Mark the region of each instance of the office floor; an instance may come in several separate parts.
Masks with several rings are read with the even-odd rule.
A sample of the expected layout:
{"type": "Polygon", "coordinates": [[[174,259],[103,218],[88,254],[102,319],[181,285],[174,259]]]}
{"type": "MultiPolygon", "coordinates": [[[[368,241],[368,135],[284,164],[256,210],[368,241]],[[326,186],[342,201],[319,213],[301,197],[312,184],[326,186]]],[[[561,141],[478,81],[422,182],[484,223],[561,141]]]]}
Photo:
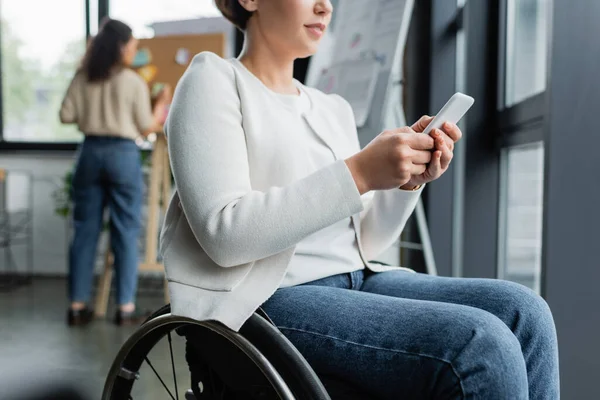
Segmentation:
{"type": "MultiPolygon", "coordinates": [[[[37,279],[32,284],[6,292],[0,292],[0,398],[4,399],[7,393],[12,393],[17,385],[30,386],[41,382],[66,381],[81,389],[92,399],[100,398],[108,371],[120,347],[134,331],[136,327],[118,327],[111,322],[115,306],[109,306],[108,320],[98,320],[85,327],[69,328],[65,322],[67,304],[66,295],[66,281],[59,279],[37,279]]],[[[145,363],[140,371],[140,378],[134,386],[133,399],[163,399],[171,397],[151,370],[145,363]]],[[[149,358],[173,394],[173,379],[168,342],[164,339],[149,353],[149,358]]],[[[173,334],[173,348],[180,399],[189,385],[189,377],[184,359],[183,340],[173,334]]],[[[155,310],[163,304],[162,295],[156,292],[138,295],[138,304],[142,309],[155,310]]]]}

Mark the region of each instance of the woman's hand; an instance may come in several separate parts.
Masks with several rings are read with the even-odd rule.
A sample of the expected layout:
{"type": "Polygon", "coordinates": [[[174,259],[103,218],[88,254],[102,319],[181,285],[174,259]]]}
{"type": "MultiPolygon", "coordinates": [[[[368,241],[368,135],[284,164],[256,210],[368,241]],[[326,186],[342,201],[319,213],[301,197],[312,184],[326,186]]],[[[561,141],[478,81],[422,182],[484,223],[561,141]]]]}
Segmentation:
{"type": "MultiPolygon", "coordinates": [[[[462,133],[458,127],[454,124],[447,122],[442,126],[442,130],[436,130],[441,133],[448,148],[453,152],[455,143],[462,138],[462,133]]],[[[433,117],[425,115],[420,118],[411,128],[416,132],[423,132],[425,129],[433,119],[433,117]]]]}
{"type": "MultiPolygon", "coordinates": [[[[423,173],[419,175],[413,175],[407,184],[400,188],[410,190],[437,179],[445,173],[448,168],[453,157],[454,143],[461,139],[462,133],[458,127],[454,124],[446,122],[442,125],[442,130],[438,129],[434,129],[429,135],[435,140],[435,150],[433,153],[431,162],[423,173]]],[[[428,116],[424,116],[412,126],[413,130],[417,132],[422,132],[427,126],[433,118],[428,116]]]]}
{"type": "Polygon", "coordinates": [[[411,127],[405,127],[398,129],[385,131],[379,135],[358,153],[346,160],[347,165],[351,172],[358,189],[361,195],[371,190],[383,190],[397,188],[404,186],[414,177],[422,176],[427,170],[427,165],[432,159],[432,151],[434,147],[434,139],[430,136],[415,132],[411,127]]]}

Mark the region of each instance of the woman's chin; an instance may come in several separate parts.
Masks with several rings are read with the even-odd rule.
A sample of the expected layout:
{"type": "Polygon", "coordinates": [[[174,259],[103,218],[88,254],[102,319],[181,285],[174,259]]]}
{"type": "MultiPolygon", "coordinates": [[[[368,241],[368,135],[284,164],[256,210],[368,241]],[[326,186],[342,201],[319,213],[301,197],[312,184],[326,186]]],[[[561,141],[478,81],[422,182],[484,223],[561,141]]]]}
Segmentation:
{"type": "Polygon", "coordinates": [[[317,52],[318,48],[318,43],[314,43],[316,44],[311,44],[306,46],[301,50],[303,51],[299,51],[298,54],[297,58],[306,58],[312,56],[317,52]]]}

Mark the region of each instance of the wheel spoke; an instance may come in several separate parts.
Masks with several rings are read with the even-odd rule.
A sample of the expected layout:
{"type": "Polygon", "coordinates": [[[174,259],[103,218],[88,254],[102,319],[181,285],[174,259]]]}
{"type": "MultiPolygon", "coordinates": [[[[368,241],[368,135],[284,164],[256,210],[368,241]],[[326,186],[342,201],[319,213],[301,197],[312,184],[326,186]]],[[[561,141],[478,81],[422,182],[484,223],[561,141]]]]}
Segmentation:
{"type": "Polygon", "coordinates": [[[148,357],[145,357],[145,360],[151,368],[163,386],[168,393],[170,395],[171,399],[176,400],[162,379],[153,366],[149,360],[148,357]]]}
{"type": "Polygon", "coordinates": [[[178,393],[178,389],[176,377],[174,361],[172,345],[171,333],[169,331],[168,335],[168,339],[170,351],[171,360],[172,364],[172,369],[176,396],[177,400],[179,400],[178,393]]]}

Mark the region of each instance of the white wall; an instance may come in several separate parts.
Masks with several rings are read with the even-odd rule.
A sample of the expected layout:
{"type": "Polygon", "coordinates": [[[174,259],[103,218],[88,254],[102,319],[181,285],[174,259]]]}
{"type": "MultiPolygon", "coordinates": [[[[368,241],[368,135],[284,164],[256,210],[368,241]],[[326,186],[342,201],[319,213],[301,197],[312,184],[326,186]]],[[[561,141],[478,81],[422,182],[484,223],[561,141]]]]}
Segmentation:
{"type": "MultiPolygon", "coordinates": [[[[33,191],[33,272],[38,275],[62,276],[68,273],[68,248],[72,233],[70,217],[64,218],[55,213],[55,201],[52,194],[56,189],[62,187],[65,174],[73,169],[76,152],[27,152],[8,154],[0,154],[0,167],[8,170],[7,193],[10,204],[13,209],[21,209],[27,206],[30,199],[28,190],[29,186],[27,174],[31,176],[31,187],[33,191]]],[[[145,247],[146,222],[147,210],[146,197],[148,186],[149,171],[144,169],[145,191],[142,212],[143,223],[139,243],[140,256],[144,255],[145,247]]],[[[27,248],[23,245],[14,245],[13,250],[17,272],[27,272],[27,248]]],[[[105,232],[99,239],[95,273],[101,272],[103,265],[105,252],[107,245],[108,236],[105,232]]],[[[6,261],[4,255],[4,250],[0,248],[0,273],[6,271],[6,261]]],[[[160,231],[163,216],[159,212],[158,219],[158,226],[160,231]]]]}
{"type": "MultiPolygon", "coordinates": [[[[67,270],[67,252],[69,231],[65,219],[55,214],[54,207],[54,201],[51,195],[54,190],[62,184],[62,178],[72,168],[75,152],[60,153],[39,152],[33,153],[29,152],[15,153],[9,154],[0,154],[0,168],[8,169],[7,190],[8,199],[11,207],[21,208],[27,206],[29,199],[28,193],[29,187],[26,177],[22,172],[31,173],[31,185],[33,205],[33,267],[35,273],[46,275],[65,274],[67,270]]],[[[19,271],[26,271],[26,257],[25,246],[15,245],[12,250],[19,271]]],[[[4,271],[7,267],[5,263],[4,250],[0,249],[0,271],[4,271]]]]}

